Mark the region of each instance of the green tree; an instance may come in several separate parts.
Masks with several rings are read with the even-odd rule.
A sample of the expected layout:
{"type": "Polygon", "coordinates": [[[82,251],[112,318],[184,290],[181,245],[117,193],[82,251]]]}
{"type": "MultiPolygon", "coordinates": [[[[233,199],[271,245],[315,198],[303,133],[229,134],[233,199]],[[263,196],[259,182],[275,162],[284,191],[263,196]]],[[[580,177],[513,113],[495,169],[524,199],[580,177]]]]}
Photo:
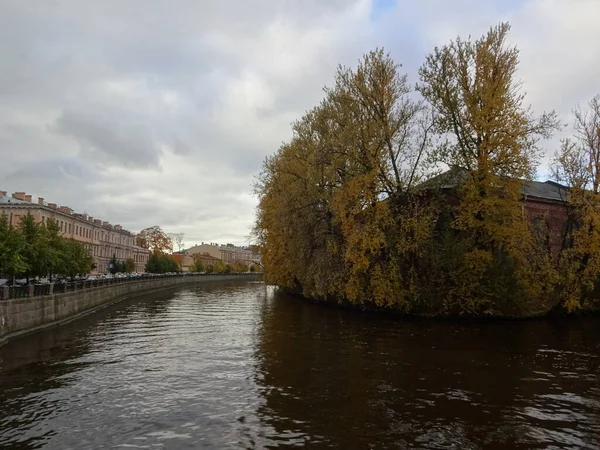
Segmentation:
{"type": "Polygon", "coordinates": [[[88,250],[82,245],[73,239],[63,238],[61,240],[61,253],[63,260],[62,274],[63,273],[71,278],[77,275],[90,273],[93,263],[93,259],[88,250]]]}
{"type": "Polygon", "coordinates": [[[149,259],[146,266],[146,272],[151,273],[158,273],[179,272],[179,266],[177,261],[169,255],[163,254],[152,254],[149,259]]]}
{"type": "Polygon", "coordinates": [[[219,260],[217,260],[213,265],[213,272],[218,273],[225,273],[227,268],[227,267],[223,261],[219,260]]]}
{"type": "Polygon", "coordinates": [[[58,262],[56,254],[51,246],[51,239],[44,225],[35,222],[34,216],[29,213],[22,217],[19,227],[19,230],[23,238],[23,242],[22,255],[28,266],[25,275],[28,281],[30,277],[44,276],[48,274],[58,262]]]}
{"type": "Polygon", "coordinates": [[[66,268],[69,262],[67,253],[65,255],[63,243],[66,239],[60,236],[60,228],[58,222],[52,219],[48,219],[42,227],[42,233],[44,234],[47,248],[49,264],[47,272],[52,280],[53,274],[66,273],[66,268]]]}
{"type": "Polygon", "coordinates": [[[204,272],[205,270],[204,264],[203,264],[202,260],[198,259],[194,261],[194,271],[197,272],[204,272]]]}
{"type": "Polygon", "coordinates": [[[120,271],[120,263],[118,262],[115,254],[113,254],[109,262],[109,272],[114,275],[120,271]]]}
{"type": "Polygon", "coordinates": [[[25,243],[23,237],[19,231],[10,226],[6,214],[0,215],[0,274],[4,274],[13,277],[20,274],[25,273],[29,270],[29,266],[22,252],[25,243]]]}
{"type": "Polygon", "coordinates": [[[17,229],[10,227],[6,216],[0,217],[0,272],[5,271],[9,276],[24,275],[28,278],[33,277],[51,275],[60,273],[72,276],[76,274],[88,273],[93,267],[93,259],[87,249],[81,244],[71,239],[60,237],[58,224],[52,218],[43,223],[37,223],[31,214],[27,214],[22,219],[17,229]]]}
{"type": "Polygon", "coordinates": [[[135,268],[135,263],[134,259],[130,258],[127,258],[125,262],[124,272],[129,273],[130,273],[134,272],[135,268]]]}
{"type": "Polygon", "coordinates": [[[232,270],[235,272],[247,272],[249,271],[249,267],[247,264],[240,262],[235,262],[232,266],[232,270]]]}

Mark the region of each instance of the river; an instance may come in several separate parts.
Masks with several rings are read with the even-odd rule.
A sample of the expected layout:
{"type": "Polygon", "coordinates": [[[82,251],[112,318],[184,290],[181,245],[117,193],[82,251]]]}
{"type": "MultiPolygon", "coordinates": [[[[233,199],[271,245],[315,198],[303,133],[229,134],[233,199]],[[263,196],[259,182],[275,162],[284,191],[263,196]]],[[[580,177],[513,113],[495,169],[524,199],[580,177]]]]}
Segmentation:
{"type": "Polygon", "coordinates": [[[408,448],[473,449],[541,448],[546,449],[600,449],[600,320],[596,318],[487,323],[460,323],[402,319],[320,305],[285,295],[260,283],[237,282],[200,285],[125,301],[79,320],[17,340],[0,347],[0,448],[29,449],[163,448],[168,449],[205,448],[284,448],[288,447],[356,449],[408,448]]]}

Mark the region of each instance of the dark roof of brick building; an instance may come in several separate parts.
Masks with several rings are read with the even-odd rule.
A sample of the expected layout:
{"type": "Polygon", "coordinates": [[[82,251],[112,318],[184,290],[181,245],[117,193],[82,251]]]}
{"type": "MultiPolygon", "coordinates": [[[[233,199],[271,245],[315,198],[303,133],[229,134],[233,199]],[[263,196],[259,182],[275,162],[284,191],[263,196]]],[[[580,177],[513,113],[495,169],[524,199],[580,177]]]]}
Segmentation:
{"type": "MultiPolygon", "coordinates": [[[[527,180],[523,180],[523,186],[522,192],[525,197],[532,197],[554,201],[567,202],[567,197],[568,187],[550,180],[544,182],[527,180]]],[[[466,180],[467,172],[463,169],[455,167],[428,180],[421,185],[424,187],[438,187],[444,189],[453,189],[463,181],[466,180]]]]}
{"type": "Polygon", "coordinates": [[[549,180],[544,182],[534,181],[525,181],[523,187],[523,194],[527,196],[559,201],[567,201],[567,196],[568,188],[555,182],[549,180]]]}

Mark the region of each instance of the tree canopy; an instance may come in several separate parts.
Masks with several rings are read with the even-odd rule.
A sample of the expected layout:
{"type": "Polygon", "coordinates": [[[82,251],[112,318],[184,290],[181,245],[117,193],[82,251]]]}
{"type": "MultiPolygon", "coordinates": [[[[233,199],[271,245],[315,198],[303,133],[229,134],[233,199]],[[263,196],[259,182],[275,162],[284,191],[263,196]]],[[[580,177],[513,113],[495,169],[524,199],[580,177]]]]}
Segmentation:
{"type": "Polygon", "coordinates": [[[83,245],[72,239],[61,237],[59,233],[59,227],[56,221],[50,220],[38,224],[30,213],[22,217],[20,224],[17,228],[11,227],[5,215],[0,216],[0,272],[10,276],[25,276],[26,278],[59,274],[70,276],[88,273],[93,269],[93,259],[88,251],[83,245]]]}
{"type": "Polygon", "coordinates": [[[136,235],[136,244],[141,247],[151,250],[155,254],[164,253],[173,249],[173,243],[170,237],[165,233],[162,230],[157,224],[156,226],[149,227],[142,230],[136,235]]]}
{"type": "Polygon", "coordinates": [[[171,272],[176,272],[181,271],[178,262],[170,255],[153,253],[149,258],[146,265],[146,272],[151,273],[155,273],[159,274],[171,272]]]}
{"type": "Polygon", "coordinates": [[[566,308],[571,311],[590,306],[594,308],[600,305],[600,243],[600,95],[596,95],[585,107],[577,106],[574,111],[573,137],[564,139],[561,144],[561,148],[556,152],[552,168],[556,180],[570,187],[568,198],[569,214],[565,239],[565,248],[561,255],[559,267],[561,272],[561,281],[560,286],[566,308]]]}
{"type": "MultiPolygon", "coordinates": [[[[266,281],[315,299],[340,301],[419,314],[532,316],[566,305],[560,286],[557,261],[547,243],[543,217],[533,217],[522,208],[523,184],[534,176],[541,152],[540,143],[560,127],[554,111],[536,115],[528,104],[518,77],[519,50],[508,44],[509,25],[502,22],[477,39],[457,39],[429,54],[419,72],[420,81],[414,90],[390,55],[379,49],[365,55],[355,68],[338,67],[332,87],[325,88],[323,100],[292,125],[293,137],[265,160],[254,187],[259,203],[253,235],[261,248],[266,281]],[[437,176],[444,167],[451,170],[437,176]]],[[[600,161],[589,151],[590,143],[597,143],[594,113],[578,111],[578,137],[588,146],[569,144],[571,152],[562,159],[589,162],[587,168],[600,161]]],[[[598,187],[600,178],[587,173],[587,184],[598,187]]],[[[592,264],[589,279],[596,281],[599,270],[592,264]]],[[[582,178],[582,166],[571,177],[582,178]]]]}

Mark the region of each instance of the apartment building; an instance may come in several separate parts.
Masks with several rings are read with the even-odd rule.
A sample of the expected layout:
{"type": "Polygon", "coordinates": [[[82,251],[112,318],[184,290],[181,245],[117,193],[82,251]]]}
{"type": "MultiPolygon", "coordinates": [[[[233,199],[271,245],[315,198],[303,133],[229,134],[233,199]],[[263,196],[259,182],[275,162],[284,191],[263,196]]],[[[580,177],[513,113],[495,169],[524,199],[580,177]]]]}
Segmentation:
{"type": "Polygon", "coordinates": [[[150,250],[144,248],[133,244],[132,249],[133,257],[135,264],[134,272],[141,273],[145,273],[146,271],[145,267],[151,254],[150,250]]]}
{"type": "Polygon", "coordinates": [[[86,247],[94,259],[95,267],[93,273],[107,273],[108,265],[113,254],[119,262],[130,258],[135,261],[136,271],[144,273],[146,263],[150,255],[150,251],[135,245],[135,235],[118,225],[113,225],[106,221],[100,220],[86,214],[75,213],[71,208],[53,203],[46,203],[43,198],[38,198],[37,202],[32,202],[32,196],[22,192],[15,192],[9,197],[5,191],[0,191],[0,215],[6,215],[10,224],[15,227],[19,226],[22,217],[30,213],[36,222],[43,223],[48,220],[55,220],[59,227],[61,236],[74,239],[86,247]]]}
{"type": "Polygon", "coordinates": [[[214,243],[202,243],[201,245],[197,245],[185,251],[186,254],[193,257],[194,255],[209,257],[223,261],[226,264],[231,264],[235,262],[240,262],[248,265],[253,263],[260,264],[261,260],[259,254],[252,251],[246,247],[239,247],[232,244],[221,245],[214,243]]]}

